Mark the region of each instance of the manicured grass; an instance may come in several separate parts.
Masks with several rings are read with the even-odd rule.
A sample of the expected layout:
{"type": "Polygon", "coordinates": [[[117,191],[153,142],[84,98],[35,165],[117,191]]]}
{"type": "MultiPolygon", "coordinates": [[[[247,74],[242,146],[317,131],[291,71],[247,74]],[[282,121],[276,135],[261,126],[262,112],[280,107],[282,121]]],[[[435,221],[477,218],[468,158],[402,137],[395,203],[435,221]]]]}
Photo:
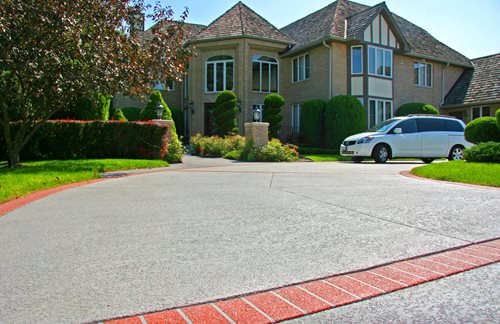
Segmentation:
{"type": "Polygon", "coordinates": [[[5,162],[0,162],[0,203],[37,191],[51,188],[66,184],[100,178],[102,172],[132,169],[164,167],[168,166],[168,163],[160,160],[138,160],[116,159],[102,159],[100,160],[81,160],[53,161],[25,162],[21,168],[9,169],[5,162]]]}
{"type": "Polygon", "coordinates": [[[496,163],[474,163],[462,161],[449,161],[451,162],[436,163],[412,169],[413,174],[423,177],[434,179],[473,184],[500,187],[500,164],[496,163]]]}
{"type": "Polygon", "coordinates": [[[312,154],[310,155],[301,155],[301,157],[309,159],[315,162],[323,162],[342,161],[351,161],[351,158],[347,157],[344,157],[340,155],[330,154],[312,154]]]}

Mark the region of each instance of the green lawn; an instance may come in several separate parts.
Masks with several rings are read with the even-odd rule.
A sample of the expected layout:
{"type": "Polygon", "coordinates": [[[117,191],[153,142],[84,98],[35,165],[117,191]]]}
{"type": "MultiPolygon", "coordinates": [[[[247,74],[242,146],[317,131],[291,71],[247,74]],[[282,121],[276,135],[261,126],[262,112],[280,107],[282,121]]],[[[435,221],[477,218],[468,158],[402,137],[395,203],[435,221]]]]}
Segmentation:
{"type": "Polygon", "coordinates": [[[340,155],[332,154],[311,154],[309,155],[301,155],[301,157],[309,159],[315,162],[323,162],[342,161],[351,161],[351,158],[347,157],[344,157],[340,155]]]}
{"type": "Polygon", "coordinates": [[[412,171],[413,174],[423,177],[434,179],[465,183],[482,185],[500,187],[500,164],[496,163],[475,163],[460,161],[449,161],[451,162],[437,163],[415,168],[412,171]]]}
{"type": "Polygon", "coordinates": [[[6,162],[0,162],[0,203],[37,191],[51,188],[66,184],[100,178],[100,172],[145,168],[167,167],[169,163],[158,160],[139,160],[117,159],[102,159],[100,160],[81,160],[53,161],[25,162],[21,168],[13,169],[8,169],[6,162]]]}

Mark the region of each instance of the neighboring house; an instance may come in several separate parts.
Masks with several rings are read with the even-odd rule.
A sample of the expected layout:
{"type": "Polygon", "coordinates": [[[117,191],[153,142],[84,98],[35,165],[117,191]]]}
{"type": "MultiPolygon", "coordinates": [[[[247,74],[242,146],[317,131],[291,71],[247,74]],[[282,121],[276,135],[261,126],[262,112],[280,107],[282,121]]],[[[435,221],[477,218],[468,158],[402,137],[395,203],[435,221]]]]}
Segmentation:
{"type": "Polygon", "coordinates": [[[487,116],[495,116],[496,111],[500,108],[500,53],[492,55],[471,60],[475,69],[470,69],[464,72],[447,95],[442,106],[442,111],[446,114],[454,116],[468,122],[476,118],[487,116]]]}
{"type": "Polygon", "coordinates": [[[425,102],[440,108],[451,88],[475,68],[472,61],[435,39],[423,29],[392,13],[384,2],[372,7],[345,0],[337,0],[331,4],[279,30],[244,4],[240,2],[188,40],[186,46],[193,46],[195,54],[189,63],[188,78],[184,85],[175,83],[173,93],[166,93],[165,99],[169,105],[179,105],[184,108],[189,128],[188,134],[202,133],[212,134],[211,113],[217,94],[223,90],[233,90],[239,98],[238,127],[243,131],[243,123],[252,121],[252,112],[255,107],[261,107],[268,93],[281,93],[287,102],[283,109],[282,136],[300,132],[300,119],[301,103],[313,99],[327,100],[336,95],[347,94],[357,97],[365,107],[368,127],[393,116],[402,104],[410,102],[425,102]]]}

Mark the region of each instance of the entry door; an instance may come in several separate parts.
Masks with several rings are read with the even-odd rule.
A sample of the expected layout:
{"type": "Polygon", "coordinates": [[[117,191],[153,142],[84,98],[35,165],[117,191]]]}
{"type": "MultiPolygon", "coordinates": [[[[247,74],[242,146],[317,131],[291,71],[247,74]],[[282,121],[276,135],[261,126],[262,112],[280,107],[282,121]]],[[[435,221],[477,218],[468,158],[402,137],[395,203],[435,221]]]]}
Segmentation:
{"type": "Polygon", "coordinates": [[[209,136],[211,136],[215,134],[214,128],[214,124],[212,112],[216,104],[212,103],[205,103],[204,106],[205,121],[204,130],[204,135],[209,136]]]}

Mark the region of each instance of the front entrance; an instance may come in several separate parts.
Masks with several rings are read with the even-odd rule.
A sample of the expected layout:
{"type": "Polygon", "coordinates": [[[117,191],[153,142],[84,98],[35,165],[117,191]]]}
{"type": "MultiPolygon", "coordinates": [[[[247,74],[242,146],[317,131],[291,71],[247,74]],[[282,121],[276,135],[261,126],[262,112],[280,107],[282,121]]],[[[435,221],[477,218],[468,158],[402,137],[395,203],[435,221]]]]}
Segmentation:
{"type": "Polygon", "coordinates": [[[213,103],[205,103],[204,106],[204,115],[205,113],[204,120],[205,120],[204,127],[204,135],[207,136],[211,136],[215,134],[213,117],[212,112],[213,108],[214,110],[215,104],[213,103]]]}

